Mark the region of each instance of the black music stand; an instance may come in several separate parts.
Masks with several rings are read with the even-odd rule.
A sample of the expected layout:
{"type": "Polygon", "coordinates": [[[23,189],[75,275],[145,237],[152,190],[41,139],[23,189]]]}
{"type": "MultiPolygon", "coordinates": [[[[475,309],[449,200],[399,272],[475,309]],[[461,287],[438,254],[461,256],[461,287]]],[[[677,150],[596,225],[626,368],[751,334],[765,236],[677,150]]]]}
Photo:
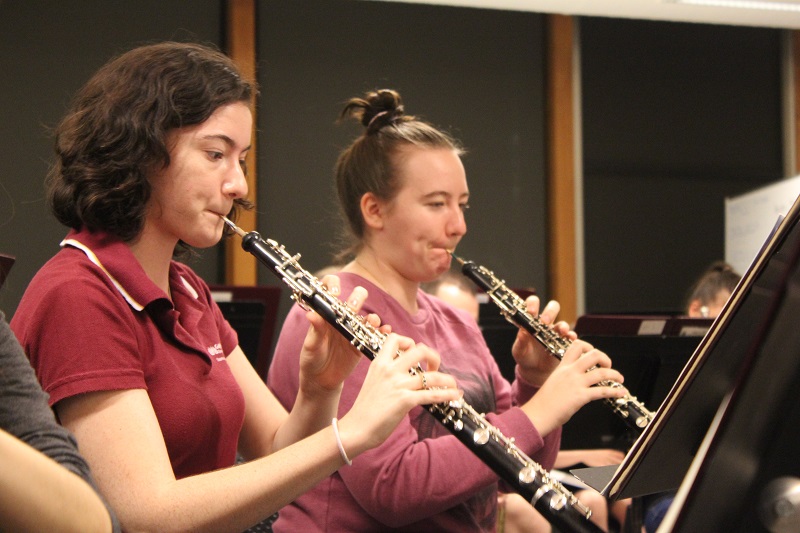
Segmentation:
{"type": "MultiPolygon", "coordinates": [[[[797,251],[800,247],[800,203],[799,199],[760,252],[691,358],[652,421],[630,449],[619,468],[583,469],[572,470],[573,474],[611,499],[639,496],[675,490],[681,484],[711,425],[720,406],[730,393],[739,396],[745,382],[743,372],[753,368],[756,355],[760,353],[775,316],[775,307],[780,304],[789,278],[795,267],[797,251]]],[[[782,357],[798,359],[800,349],[782,357]]],[[[782,376],[775,383],[789,378],[782,376]]]]}
{"type": "MultiPolygon", "coordinates": [[[[800,532],[800,427],[797,423],[800,418],[800,331],[797,324],[800,313],[800,231],[792,227],[773,261],[781,260],[781,268],[773,268],[773,278],[759,283],[753,288],[766,292],[764,310],[731,391],[717,412],[717,417],[680,488],[660,531],[754,533],[769,532],[800,532]]],[[[790,225],[800,226],[796,220],[790,225]]]]}
{"type": "Polygon", "coordinates": [[[279,286],[255,286],[251,287],[215,285],[210,287],[214,298],[226,319],[237,332],[240,346],[261,378],[265,381],[271,360],[279,305],[282,291],[279,286]]]}

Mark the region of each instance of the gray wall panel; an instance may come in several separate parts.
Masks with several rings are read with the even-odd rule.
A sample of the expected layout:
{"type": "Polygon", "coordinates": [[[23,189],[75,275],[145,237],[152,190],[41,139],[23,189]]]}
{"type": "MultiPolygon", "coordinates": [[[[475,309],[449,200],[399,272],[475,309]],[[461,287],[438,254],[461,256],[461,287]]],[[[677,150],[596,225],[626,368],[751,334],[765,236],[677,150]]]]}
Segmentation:
{"type": "MultiPolygon", "coordinates": [[[[114,0],[90,0],[55,2],[46,0],[0,1],[0,146],[4,146],[4,157],[0,158],[0,252],[17,256],[17,262],[0,294],[0,308],[11,317],[29,281],[42,264],[55,254],[67,229],[57,222],[44,204],[43,181],[52,158],[52,141],[48,131],[60,120],[73,94],[95,70],[113,56],[139,44],[166,39],[200,41],[221,45],[222,0],[192,0],[190,10],[187,2],[144,0],[133,2],[114,0]]],[[[204,252],[201,259],[190,263],[208,281],[216,281],[219,275],[219,251],[214,249],[204,252]]]]}
{"type": "MultiPolygon", "coordinates": [[[[543,16],[537,14],[392,3],[319,0],[286,1],[268,0],[259,3],[259,78],[263,91],[259,119],[260,231],[303,253],[305,267],[314,270],[328,264],[338,225],[337,201],[333,193],[332,169],[338,152],[362,131],[354,123],[334,124],[345,100],[372,88],[391,87],[401,91],[408,113],[419,115],[459,137],[469,152],[464,161],[472,197],[467,218],[469,230],[459,249],[466,256],[488,264],[513,285],[534,286],[546,293],[545,208],[543,16]]],[[[261,280],[273,284],[272,276],[262,272],[261,280]]]]}

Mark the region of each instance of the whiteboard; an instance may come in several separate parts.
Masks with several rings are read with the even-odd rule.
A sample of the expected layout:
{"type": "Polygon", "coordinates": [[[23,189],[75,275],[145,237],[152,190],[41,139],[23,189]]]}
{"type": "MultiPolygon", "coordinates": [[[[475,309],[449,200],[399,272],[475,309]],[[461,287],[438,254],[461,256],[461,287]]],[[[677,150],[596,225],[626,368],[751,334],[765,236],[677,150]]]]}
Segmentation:
{"type": "Polygon", "coordinates": [[[800,194],[800,174],[736,197],[726,198],[725,203],[725,259],[738,273],[744,273],[748,268],[775,226],[780,216],[785,215],[800,194]]]}

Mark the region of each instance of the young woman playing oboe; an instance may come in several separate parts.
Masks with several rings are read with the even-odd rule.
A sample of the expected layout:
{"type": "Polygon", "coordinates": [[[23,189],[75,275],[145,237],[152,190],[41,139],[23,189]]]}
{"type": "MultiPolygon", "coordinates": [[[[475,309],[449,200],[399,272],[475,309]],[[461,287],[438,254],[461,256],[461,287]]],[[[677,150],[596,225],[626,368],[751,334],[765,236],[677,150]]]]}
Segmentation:
{"type": "MultiPolygon", "coordinates": [[[[598,398],[617,397],[624,392],[594,385],[606,379],[621,380],[623,376],[611,369],[609,357],[583,342],[576,340],[560,364],[525,332],[519,333],[512,352],[518,363],[514,385],[504,380],[473,319],[421,291],[420,284],[435,279],[450,267],[450,254],[467,230],[464,216],[469,194],[459,146],[449,135],[405,113],[398,93],[383,89],[349,101],[341,115],[359,120],[365,131],[340,156],[336,166],[336,181],[341,208],[353,238],[347,264],[339,274],[343,288],[364,285],[371,295],[364,309],[376,313],[397,332],[436,348],[441,355],[442,370],[456,377],[468,403],[481,412],[530,457],[547,468],[551,468],[560,444],[560,427],[582,405],[598,398]]],[[[496,523],[497,475],[421,409],[413,409],[384,444],[366,453],[281,511],[275,531],[493,531],[496,523]]],[[[292,311],[284,324],[267,381],[285,407],[292,406],[298,388],[296,352],[302,344],[305,326],[298,311],[292,311]]],[[[339,408],[345,410],[354,399],[369,366],[364,360],[345,381],[339,408]]],[[[541,318],[562,335],[576,337],[565,322],[554,322],[560,306],[552,301],[541,310],[541,318]]],[[[539,299],[528,299],[529,312],[539,315],[539,299]]],[[[383,401],[373,408],[384,409],[383,401]]]]}
{"type": "MultiPolygon", "coordinates": [[[[10,324],[27,352],[61,423],[75,434],[100,489],[118,515],[124,531],[241,531],[265,518],[368,449],[381,443],[412,406],[458,399],[454,378],[437,373],[438,355],[430,349],[394,334],[371,367],[355,402],[337,411],[342,381],[363,357],[315,314],[302,315],[306,331],[293,356],[299,364],[299,385],[294,406],[288,414],[265,386],[237,344],[237,337],[212,299],[207,285],[186,265],[173,260],[173,253],[186,245],[201,248],[214,246],[223,235],[223,215],[233,216],[247,193],[244,162],[251,143],[252,117],[249,106],[254,87],[242,78],[232,60],[215,50],[195,44],[164,43],[139,47],[107,63],[87,82],[56,131],[57,160],[48,180],[48,199],[57,218],[71,229],[58,253],[34,276],[10,324]],[[428,366],[428,390],[407,369],[419,361],[428,366]],[[249,462],[234,467],[237,451],[249,462]]],[[[359,288],[347,290],[349,304],[359,310],[367,293],[359,288]]]]}

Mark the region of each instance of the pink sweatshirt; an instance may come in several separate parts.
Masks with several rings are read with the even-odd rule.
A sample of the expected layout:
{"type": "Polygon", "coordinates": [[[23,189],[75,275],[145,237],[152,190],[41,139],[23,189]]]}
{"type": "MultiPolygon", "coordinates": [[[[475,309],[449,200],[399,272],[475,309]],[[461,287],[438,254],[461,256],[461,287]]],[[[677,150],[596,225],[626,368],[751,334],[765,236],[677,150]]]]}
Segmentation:
{"type": "MultiPolygon", "coordinates": [[[[273,529],[276,533],[302,531],[459,531],[495,531],[498,477],[424,408],[414,408],[384,444],[357,457],[351,466],[345,466],[281,511],[273,529]]],[[[376,312],[396,332],[435,348],[441,355],[441,370],[455,377],[465,393],[465,400],[508,437],[514,437],[516,445],[547,470],[552,468],[560,443],[560,429],[543,439],[524,413],[514,406],[526,401],[538,390],[518,377],[512,386],[504,379],[474,320],[465,313],[420,291],[418,295],[419,312],[412,317],[393,298],[365,279],[352,274],[340,273],[342,294],[347,295],[357,285],[365,287],[370,293],[362,313],[376,312]]],[[[285,320],[268,375],[268,385],[288,410],[293,405],[299,385],[299,352],[309,326],[303,311],[296,306],[285,320]]],[[[339,406],[339,417],[343,416],[352,406],[367,372],[369,359],[365,357],[346,381],[339,406]]],[[[497,354],[499,358],[512,354],[497,354]]]]}

